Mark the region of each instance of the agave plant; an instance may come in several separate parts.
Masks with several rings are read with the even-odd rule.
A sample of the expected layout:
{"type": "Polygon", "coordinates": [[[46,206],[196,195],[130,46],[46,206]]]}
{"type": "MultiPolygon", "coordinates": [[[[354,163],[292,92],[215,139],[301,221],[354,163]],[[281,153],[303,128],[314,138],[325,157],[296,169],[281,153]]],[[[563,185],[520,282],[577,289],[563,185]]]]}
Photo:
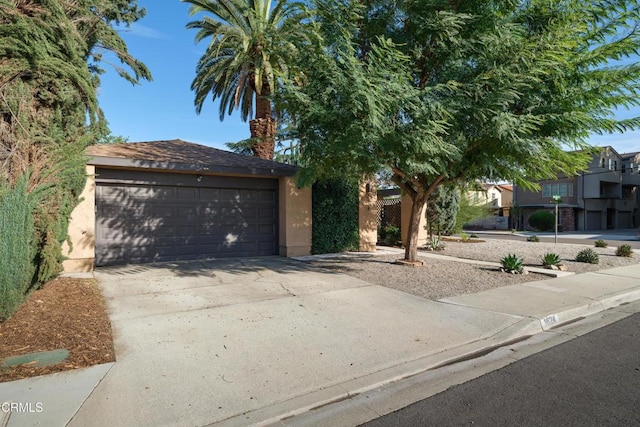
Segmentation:
{"type": "Polygon", "coordinates": [[[633,252],[632,247],[628,244],[623,244],[617,248],[615,252],[616,256],[625,257],[632,257],[633,252]]]}
{"type": "Polygon", "coordinates": [[[595,241],[595,247],[604,248],[606,248],[608,245],[609,244],[605,241],[601,239],[595,241]]]}
{"type": "Polygon", "coordinates": [[[524,271],[523,264],[523,260],[514,254],[509,254],[500,260],[502,266],[502,270],[509,273],[518,274],[522,274],[524,271]]]}
{"type": "Polygon", "coordinates": [[[554,266],[556,267],[560,266],[561,262],[559,255],[554,253],[547,253],[542,256],[542,265],[546,267],[550,267],[554,266]]]}
{"type": "Polygon", "coordinates": [[[586,263],[594,264],[598,264],[599,262],[599,256],[594,250],[589,248],[590,249],[585,249],[580,251],[577,255],[576,257],[576,261],[586,263]]]}
{"type": "Polygon", "coordinates": [[[433,236],[427,241],[426,245],[426,249],[430,251],[435,251],[444,250],[444,244],[438,236],[433,236]]]}

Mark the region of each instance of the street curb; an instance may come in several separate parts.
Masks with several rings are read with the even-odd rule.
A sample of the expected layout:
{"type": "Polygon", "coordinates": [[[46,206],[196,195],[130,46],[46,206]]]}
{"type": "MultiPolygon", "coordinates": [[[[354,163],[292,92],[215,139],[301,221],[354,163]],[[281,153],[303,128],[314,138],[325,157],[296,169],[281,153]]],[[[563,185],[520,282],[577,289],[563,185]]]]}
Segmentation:
{"type": "Polygon", "coordinates": [[[452,365],[433,370],[390,384],[319,410],[307,412],[299,416],[283,420],[275,424],[282,427],[291,426],[297,427],[322,425],[339,426],[352,426],[361,425],[404,408],[408,406],[495,371],[539,353],[567,342],[640,312],[640,304],[635,302],[586,318],[582,322],[560,327],[553,331],[542,332],[522,341],[506,345],[484,355],[452,365]]]}
{"type": "MultiPolygon", "coordinates": [[[[407,362],[338,384],[262,408],[242,414],[211,424],[211,426],[244,426],[248,424],[259,426],[288,424],[287,420],[293,421],[296,417],[355,397],[361,394],[431,371],[447,368],[453,365],[486,355],[502,348],[574,322],[584,318],[640,299],[640,287],[633,289],[602,297],[589,303],[568,307],[564,310],[539,316],[524,317],[506,313],[501,313],[520,319],[508,327],[492,336],[468,343],[431,355],[407,362]]],[[[467,308],[482,310],[468,305],[467,308]]],[[[445,304],[452,304],[448,302],[436,301],[445,304]]]]}
{"type": "Polygon", "coordinates": [[[510,315],[516,321],[506,328],[489,337],[484,338],[454,347],[438,353],[426,356],[356,378],[299,396],[265,407],[210,424],[208,426],[267,426],[353,397],[395,382],[409,378],[431,370],[435,370],[447,365],[454,364],[461,360],[471,359],[484,352],[489,348],[496,349],[542,332],[539,321],[533,319],[510,315]]]}

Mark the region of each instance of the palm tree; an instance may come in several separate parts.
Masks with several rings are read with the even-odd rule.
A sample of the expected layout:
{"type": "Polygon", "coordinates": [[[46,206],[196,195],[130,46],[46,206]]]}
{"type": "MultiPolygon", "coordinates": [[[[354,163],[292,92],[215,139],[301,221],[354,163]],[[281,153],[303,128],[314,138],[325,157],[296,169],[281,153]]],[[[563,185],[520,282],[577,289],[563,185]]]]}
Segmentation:
{"type": "Polygon", "coordinates": [[[210,38],[209,46],[197,64],[196,75],[191,87],[195,92],[195,105],[197,114],[201,112],[204,101],[211,92],[213,100],[220,98],[220,121],[224,120],[225,114],[230,114],[236,109],[240,110],[242,119],[246,121],[254,112],[255,98],[255,117],[250,121],[251,149],[256,158],[273,159],[276,133],[276,121],[272,107],[272,97],[277,89],[279,76],[287,74],[296,50],[296,41],[300,40],[304,6],[300,3],[288,3],[284,0],[277,0],[273,8],[271,0],[181,0],[191,4],[190,16],[200,13],[206,14],[202,19],[188,23],[187,28],[198,29],[195,39],[197,43],[210,38]]]}

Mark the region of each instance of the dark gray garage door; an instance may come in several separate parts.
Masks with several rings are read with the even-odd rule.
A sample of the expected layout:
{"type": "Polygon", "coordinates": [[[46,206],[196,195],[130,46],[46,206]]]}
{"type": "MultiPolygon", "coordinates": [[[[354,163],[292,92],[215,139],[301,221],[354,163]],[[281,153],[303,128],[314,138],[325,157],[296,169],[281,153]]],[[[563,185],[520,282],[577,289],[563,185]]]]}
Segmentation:
{"type": "Polygon", "coordinates": [[[278,249],[277,233],[278,211],[277,189],[278,181],[274,179],[223,177],[98,169],[96,180],[96,265],[104,265],[166,261],[221,257],[275,255],[278,249]]]}
{"type": "Polygon", "coordinates": [[[623,211],[619,211],[618,214],[618,221],[617,228],[625,229],[632,228],[631,214],[633,214],[631,212],[623,211]]]}
{"type": "Polygon", "coordinates": [[[601,230],[602,228],[601,215],[602,215],[600,211],[588,211],[586,212],[587,218],[587,225],[586,229],[589,230],[601,230]]]}

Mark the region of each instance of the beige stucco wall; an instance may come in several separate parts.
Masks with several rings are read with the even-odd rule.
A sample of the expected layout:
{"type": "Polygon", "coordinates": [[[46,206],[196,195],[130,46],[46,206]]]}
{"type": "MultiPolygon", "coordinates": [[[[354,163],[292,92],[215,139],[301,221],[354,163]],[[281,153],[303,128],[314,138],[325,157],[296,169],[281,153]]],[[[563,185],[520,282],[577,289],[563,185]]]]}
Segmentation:
{"type": "MultiPolygon", "coordinates": [[[[411,211],[413,202],[410,196],[403,194],[401,201],[401,233],[403,245],[406,245],[407,240],[407,236],[411,215],[411,211]]],[[[418,239],[417,243],[418,247],[425,245],[427,243],[428,235],[426,228],[425,206],[422,213],[418,233],[418,239]]]]}
{"type": "Polygon", "coordinates": [[[95,166],[88,165],[86,168],[87,176],[87,181],[84,189],[81,195],[81,201],[72,212],[68,232],[71,243],[71,247],[65,242],[62,248],[62,254],[67,258],[63,263],[63,268],[65,272],[88,272],[93,270],[93,266],[95,255],[95,166]]]}
{"type": "Polygon", "coordinates": [[[299,188],[296,186],[295,179],[291,177],[281,177],[279,181],[279,237],[280,255],[290,257],[309,255],[311,251],[312,233],[312,205],[311,188],[299,188]]]}
{"type": "Polygon", "coordinates": [[[375,181],[371,180],[365,180],[359,184],[359,250],[365,252],[376,252],[377,236],[377,194],[375,181]]]}

